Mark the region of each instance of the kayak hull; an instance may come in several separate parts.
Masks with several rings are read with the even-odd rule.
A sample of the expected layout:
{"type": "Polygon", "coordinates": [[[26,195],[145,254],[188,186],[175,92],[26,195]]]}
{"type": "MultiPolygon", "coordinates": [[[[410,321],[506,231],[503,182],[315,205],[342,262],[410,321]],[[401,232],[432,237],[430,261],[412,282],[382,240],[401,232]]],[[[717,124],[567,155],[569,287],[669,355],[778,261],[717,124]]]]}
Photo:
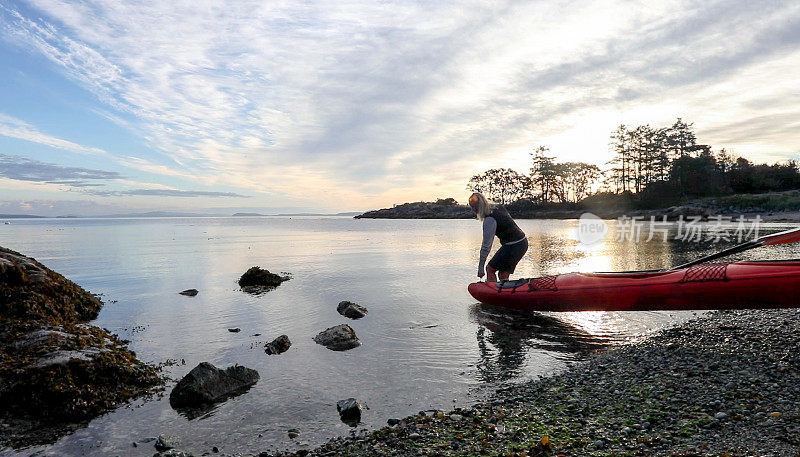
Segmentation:
{"type": "Polygon", "coordinates": [[[785,261],[739,262],[703,264],[672,271],[646,271],[611,273],[572,273],[513,281],[504,284],[483,282],[470,284],[468,290],[473,297],[483,303],[522,310],[543,311],[629,311],[793,308],[800,307],[800,260],[785,261]]]}

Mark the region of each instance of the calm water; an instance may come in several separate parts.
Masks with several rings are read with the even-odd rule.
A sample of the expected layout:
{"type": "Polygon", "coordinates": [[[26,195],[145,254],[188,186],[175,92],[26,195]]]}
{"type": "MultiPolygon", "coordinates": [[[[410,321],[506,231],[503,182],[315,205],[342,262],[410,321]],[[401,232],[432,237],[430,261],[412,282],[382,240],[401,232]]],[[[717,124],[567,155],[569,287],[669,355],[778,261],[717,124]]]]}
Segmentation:
{"type": "MultiPolygon", "coordinates": [[[[313,446],[334,435],[350,433],[351,428],[339,421],[335,401],[354,396],[367,405],[360,428],[382,427],[387,419],[433,408],[444,409],[470,405],[503,383],[514,383],[553,373],[594,351],[691,318],[693,313],[660,312],[618,313],[511,314],[477,305],[465,289],[475,276],[481,225],[473,220],[356,220],[348,218],[267,217],[257,218],[75,219],[19,220],[0,226],[0,245],[34,257],[94,293],[102,294],[106,305],[95,323],[126,338],[142,360],[154,363],[184,359],[186,363],[165,368],[169,376],[177,380],[202,360],[222,367],[237,363],[259,370],[262,379],[248,392],[219,405],[203,417],[189,419],[171,409],[167,397],[138,402],[93,420],[88,426],[50,446],[20,450],[19,454],[152,456],[152,443],[133,448],[131,443],[164,433],[176,435],[195,456],[216,446],[227,453],[313,446]],[[237,278],[251,265],[293,273],[294,279],[263,295],[254,296],[238,291],[237,278]],[[348,352],[333,352],[315,344],[311,338],[324,328],[349,322],[364,344],[348,352]],[[348,299],[370,308],[367,318],[351,322],[336,313],[337,302],[348,299]],[[262,343],[286,333],[294,345],[280,356],[266,356],[262,343]],[[195,297],[183,297],[176,292],[193,287],[201,292],[195,297]],[[300,428],[300,438],[289,440],[287,429],[300,428]],[[228,333],[229,327],[241,327],[241,333],[228,333]]],[[[672,265],[717,248],[708,244],[652,241],[647,243],[615,242],[613,232],[606,241],[586,248],[575,240],[576,221],[520,221],[531,246],[515,277],[574,271],[603,271],[657,268],[672,265]]],[[[769,249],[757,253],[761,258],[798,256],[791,249],[769,249]]],[[[772,223],[771,231],[784,227],[772,223]]]]}

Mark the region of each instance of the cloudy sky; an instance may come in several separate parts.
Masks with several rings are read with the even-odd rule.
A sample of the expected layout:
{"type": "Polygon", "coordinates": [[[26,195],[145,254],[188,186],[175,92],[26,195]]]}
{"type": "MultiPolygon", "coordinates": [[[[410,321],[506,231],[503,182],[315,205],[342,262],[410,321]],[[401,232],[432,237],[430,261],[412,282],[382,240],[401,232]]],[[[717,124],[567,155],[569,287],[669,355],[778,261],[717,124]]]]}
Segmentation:
{"type": "Polygon", "coordinates": [[[528,151],[543,143],[561,160],[580,160],[602,165],[609,159],[608,136],[618,123],[668,125],[678,116],[694,124],[700,141],[761,162],[798,158],[800,113],[800,5],[795,1],[482,1],[176,1],[145,2],[130,0],[67,1],[47,0],[0,2],[0,213],[89,214],[146,210],[300,209],[326,211],[362,210],[408,201],[451,196],[463,201],[468,177],[492,166],[528,171],[528,151]]]}

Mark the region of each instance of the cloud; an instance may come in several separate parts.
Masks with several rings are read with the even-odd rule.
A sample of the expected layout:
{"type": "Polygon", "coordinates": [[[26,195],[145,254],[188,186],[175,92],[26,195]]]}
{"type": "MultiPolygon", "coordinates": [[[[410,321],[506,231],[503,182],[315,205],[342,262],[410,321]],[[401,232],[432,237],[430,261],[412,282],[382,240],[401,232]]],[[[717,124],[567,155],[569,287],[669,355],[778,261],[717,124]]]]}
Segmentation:
{"type": "Polygon", "coordinates": [[[34,127],[27,123],[7,115],[0,113],[0,135],[32,142],[80,154],[97,155],[105,156],[109,153],[99,148],[88,147],[42,133],[34,127]]]}
{"type": "MultiPolygon", "coordinates": [[[[792,1],[760,2],[733,0],[702,2],[675,0],[657,2],[592,1],[566,5],[562,2],[362,2],[245,2],[205,8],[171,2],[31,0],[37,14],[26,15],[10,6],[0,12],[7,39],[45,57],[97,95],[109,110],[132,114],[145,141],[168,158],[169,167],[124,159],[157,174],[188,176],[205,185],[249,189],[270,195],[340,204],[344,201],[364,206],[366,201],[423,198],[419,193],[462,191],[467,178],[485,165],[524,167],[525,150],[541,143],[583,136],[596,125],[575,124],[576,119],[608,123],[608,131],[620,122],[663,123],[680,115],[695,123],[700,137],[734,142],[714,146],[761,145],[771,153],[794,151],[792,129],[782,128],[737,130],[737,121],[753,118],[758,125],[780,124],[799,116],[793,84],[775,84],[800,64],[800,5],[792,1]],[[769,62],[786,60],[779,72],[764,70],[769,62]],[[752,101],[766,97],[777,101],[767,106],[752,101]],[[436,187],[443,176],[451,177],[454,183],[436,187]]],[[[570,160],[607,161],[607,133],[560,151],[555,143],[553,151],[570,160]]],[[[30,126],[13,131],[29,136],[30,126]]]]}
{"type": "Polygon", "coordinates": [[[54,184],[75,188],[85,194],[97,196],[134,196],[157,197],[203,197],[216,198],[221,197],[250,198],[250,196],[232,192],[227,192],[172,189],[156,184],[143,183],[127,180],[118,172],[84,168],[64,166],[32,160],[23,157],[0,154],[0,177],[21,181],[54,184]],[[129,185],[148,185],[152,188],[139,188],[124,190],[100,190],[91,188],[105,186],[108,181],[129,185]]]}
{"type": "Polygon", "coordinates": [[[118,172],[65,166],[41,162],[17,156],[0,154],[0,177],[23,181],[38,182],[67,185],[73,187],[87,187],[104,185],[101,183],[89,181],[98,181],[117,180],[123,178],[118,172]]]}
{"type": "Polygon", "coordinates": [[[203,191],[193,191],[170,189],[131,189],[133,190],[115,191],[89,190],[84,192],[94,195],[101,196],[148,196],[171,197],[207,197],[214,198],[223,197],[246,198],[250,198],[250,196],[242,195],[237,193],[229,192],[203,191]]]}

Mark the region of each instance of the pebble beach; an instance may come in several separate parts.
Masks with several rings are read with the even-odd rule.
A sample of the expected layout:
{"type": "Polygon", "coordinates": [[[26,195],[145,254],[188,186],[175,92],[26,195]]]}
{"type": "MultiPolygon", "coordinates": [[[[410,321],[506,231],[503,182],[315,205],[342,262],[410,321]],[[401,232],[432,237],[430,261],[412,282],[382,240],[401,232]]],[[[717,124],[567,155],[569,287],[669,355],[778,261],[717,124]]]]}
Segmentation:
{"type": "Polygon", "coordinates": [[[447,411],[423,411],[414,416],[389,421],[394,424],[368,434],[334,439],[314,450],[260,455],[373,456],[460,456],[485,455],[508,456],[800,456],[800,356],[798,352],[800,317],[798,309],[713,312],[674,328],[664,330],[642,341],[600,353],[556,375],[498,391],[493,399],[470,408],[447,411]]]}

